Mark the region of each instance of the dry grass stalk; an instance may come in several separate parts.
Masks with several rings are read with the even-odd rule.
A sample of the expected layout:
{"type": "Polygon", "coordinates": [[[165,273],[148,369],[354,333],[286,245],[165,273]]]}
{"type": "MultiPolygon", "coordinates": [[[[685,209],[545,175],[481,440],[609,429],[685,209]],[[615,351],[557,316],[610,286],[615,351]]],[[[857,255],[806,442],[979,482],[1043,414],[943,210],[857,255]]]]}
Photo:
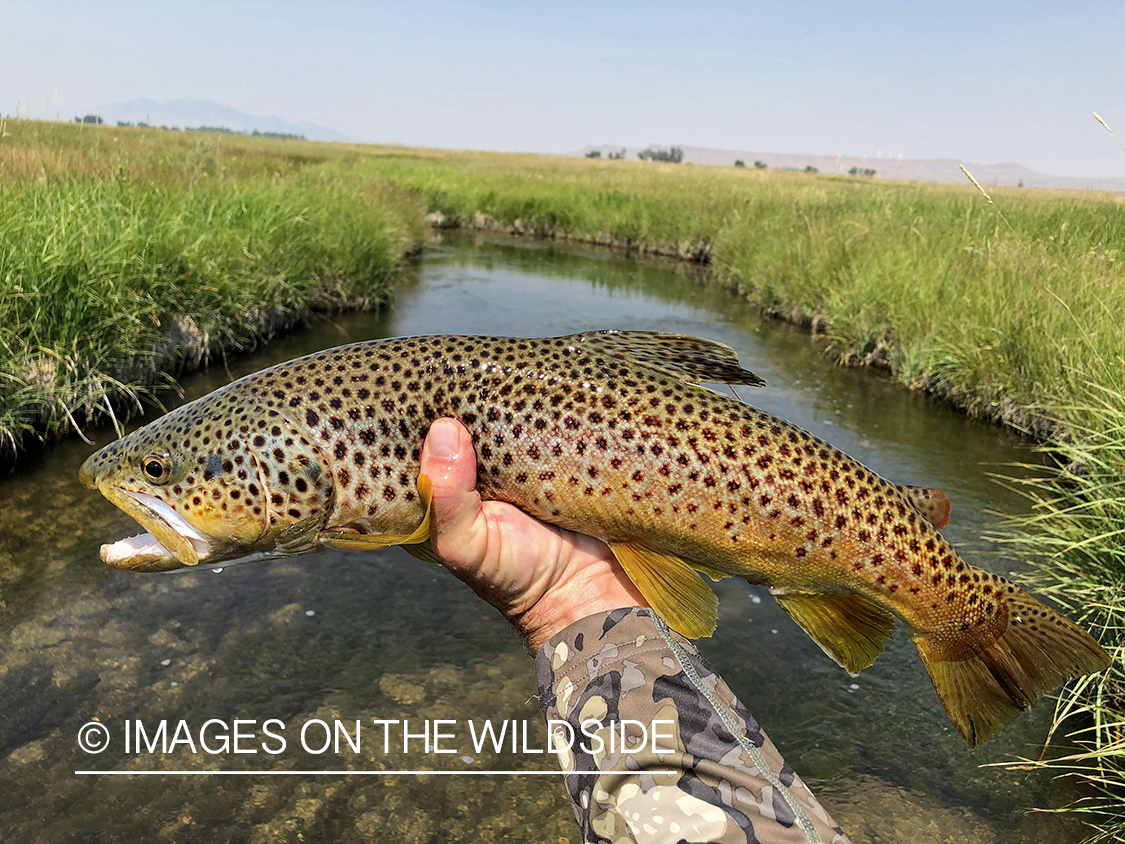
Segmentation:
{"type": "Polygon", "coordinates": [[[994,204],[991,197],[963,164],[959,164],[960,169],[990,204],[994,204]]]}
{"type": "Polygon", "coordinates": [[[1113,131],[1106,122],[1097,112],[1093,112],[1094,117],[1111,135],[1118,144],[1125,150],[1125,145],[1117,137],[1113,131]]]}

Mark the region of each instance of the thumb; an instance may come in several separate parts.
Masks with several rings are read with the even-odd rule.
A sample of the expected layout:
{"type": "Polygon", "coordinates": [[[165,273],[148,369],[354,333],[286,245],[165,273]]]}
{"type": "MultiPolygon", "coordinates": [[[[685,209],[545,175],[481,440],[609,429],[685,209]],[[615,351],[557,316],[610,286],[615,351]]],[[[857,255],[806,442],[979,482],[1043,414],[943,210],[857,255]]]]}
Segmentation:
{"type": "Polygon", "coordinates": [[[476,490],[476,458],[472,440],[466,429],[456,420],[446,418],[435,421],[431,426],[422,451],[420,472],[429,476],[433,486],[433,515],[431,525],[431,548],[450,570],[471,570],[482,562],[487,542],[487,526],[482,510],[481,499],[476,490]]]}

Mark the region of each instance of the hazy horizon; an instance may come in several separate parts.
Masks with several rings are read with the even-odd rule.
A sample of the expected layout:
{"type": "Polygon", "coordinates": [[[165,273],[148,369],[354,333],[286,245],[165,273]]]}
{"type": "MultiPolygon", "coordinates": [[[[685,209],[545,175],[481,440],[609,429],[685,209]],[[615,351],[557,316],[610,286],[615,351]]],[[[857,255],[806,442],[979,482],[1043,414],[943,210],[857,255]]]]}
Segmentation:
{"type": "Polygon", "coordinates": [[[1125,72],[1119,57],[1125,10],[1119,3],[1064,8],[1043,3],[951,4],[920,9],[879,2],[848,9],[822,2],[793,2],[774,8],[731,3],[697,3],[688,10],[625,1],[614,6],[573,2],[543,8],[507,2],[429,2],[400,7],[358,7],[343,3],[104,3],[95,8],[68,0],[48,6],[16,0],[0,11],[0,22],[10,34],[0,75],[0,113],[27,112],[33,117],[82,115],[105,103],[134,100],[206,99],[247,113],[321,125],[360,141],[451,148],[567,154],[588,145],[672,143],[698,147],[892,159],[957,159],[987,163],[1019,162],[1040,173],[1097,178],[1125,176],[1125,153],[1090,114],[1096,110],[1125,137],[1125,72]]]}

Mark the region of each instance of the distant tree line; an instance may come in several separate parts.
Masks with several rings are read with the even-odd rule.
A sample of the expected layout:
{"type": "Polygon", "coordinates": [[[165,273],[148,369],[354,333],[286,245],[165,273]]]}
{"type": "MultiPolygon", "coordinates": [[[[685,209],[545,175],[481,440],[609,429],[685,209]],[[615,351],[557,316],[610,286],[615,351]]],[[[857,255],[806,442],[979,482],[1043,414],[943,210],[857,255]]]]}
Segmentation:
{"type": "MultiPolygon", "coordinates": [[[[638,152],[638,158],[644,161],[679,163],[683,161],[683,148],[674,146],[668,149],[656,148],[648,148],[638,152]]],[[[848,171],[850,176],[873,177],[876,173],[875,169],[853,167],[848,171]]],[[[819,168],[813,165],[807,165],[802,169],[795,167],[780,167],[781,171],[802,172],[809,174],[819,174],[819,168]]],[[[583,154],[589,159],[602,159],[602,150],[592,149],[583,154]]],[[[618,152],[609,151],[607,158],[617,160],[625,158],[626,149],[622,149],[618,152]]],[[[753,162],[753,168],[760,170],[766,170],[770,166],[764,161],[759,159],[753,162]]],[[[737,168],[743,168],[747,166],[746,161],[742,159],[736,159],[732,165],[737,168]]],[[[208,129],[204,127],[200,130],[211,131],[231,131],[223,129],[208,129]]]]}
{"type": "MultiPolygon", "coordinates": [[[[204,126],[192,127],[184,127],[183,131],[192,132],[212,133],[287,140],[307,140],[306,136],[300,134],[277,132],[263,132],[256,129],[250,132],[239,130],[235,130],[225,126],[204,126]]],[[[139,121],[135,123],[120,120],[116,122],[117,127],[159,128],[164,130],[181,131],[177,126],[166,126],[154,127],[145,121],[139,121]]],[[[75,117],[75,122],[100,124],[104,122],[99,115],[87,115],[82,118],[75,117]]]]}
{"type": "Polygon", "coordinates": [[[200,132],[224,134],[287,140],[307,140],[306,136],[294,133],[272,132],[269,131],[263,132],[256,129],[250,132],[242,131],[237,131],[225,126],[201,126],[197,127],[185,127],[185,131],[194,132],[200,132]]]}
{"type": "Polygon", "coordinates": [[[644,160],[673,163],[681,163],[683,159],[683,150],[679,147],[672,147],[668,150],[651,148],[643,150],[638,153],[638,158],[644,160]]]}
{"type": "MultiPolygon", "coordinates": [[[[610,160],[621,160],[625,158],[626,154],[626,149],[623,148],[619,151],[609,151],[606,157],[610,160]]],[[[602,156],[602,150],[591,150],[584,154],[586,158],[593,159],[600,159],[602,156]]]]}
{"type": "MultiPolygon", "coordinates": [[[[752,163],[755,169],[763,170],[768,169],[767,163],[761,160],[756,160],[752,163]]],[[[812,174],[819,173],[819,169],[812,165],[807,165],[801,172],[812,174]]],[[[734,167],[739,168],[747,167],[745,161],[741,159],[734,160],[734,167]]],[[[796,171],[798,168],[790,167],[782,167],[781,171],[796,171]]]]}

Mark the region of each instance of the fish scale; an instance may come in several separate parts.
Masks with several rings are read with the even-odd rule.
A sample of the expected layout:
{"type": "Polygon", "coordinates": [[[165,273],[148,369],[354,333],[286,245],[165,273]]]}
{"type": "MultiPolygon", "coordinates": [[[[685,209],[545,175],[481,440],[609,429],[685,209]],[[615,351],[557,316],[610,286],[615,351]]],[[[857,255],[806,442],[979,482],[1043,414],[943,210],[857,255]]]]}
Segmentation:
{"type": "Polygon", "coordinates": [[[831,657],[852,672],[868,666],[881,651],[897,617],[906,624],[950,717],[970,744],[986,739],[1042,692],[1075,675],[1103,668],[1108,658],[1087,634],[1001,577],[967,565],[937,530],[949,519],[948,498],[933,490],[891,484],[828,443],[781,419],[701,386],[700,382],[761,385],[761,379],[741,368],[732,349],[712,341],[646,332],[591,332],[547,339],[435,336],[372,341],[331,349],[245,377],[155,422],[89,458],[82,476],[144,524],[166,547],[132,555],[132,544],[108,546],[107,563],[158,571],[201,561],[300,554],[320,546],[360,549],[399,544],[428,559],[429,484],[419,473],[422,443],[432,420],[450,416],[463,422],[475,443],[481,496],[506,501],[541,519],[606,541],[649,604],[686,636],[711,635],[718,601],[696,572],[760,582],[831,657]],[[204,536],[178,540],[152,513],[204,536]]]}

